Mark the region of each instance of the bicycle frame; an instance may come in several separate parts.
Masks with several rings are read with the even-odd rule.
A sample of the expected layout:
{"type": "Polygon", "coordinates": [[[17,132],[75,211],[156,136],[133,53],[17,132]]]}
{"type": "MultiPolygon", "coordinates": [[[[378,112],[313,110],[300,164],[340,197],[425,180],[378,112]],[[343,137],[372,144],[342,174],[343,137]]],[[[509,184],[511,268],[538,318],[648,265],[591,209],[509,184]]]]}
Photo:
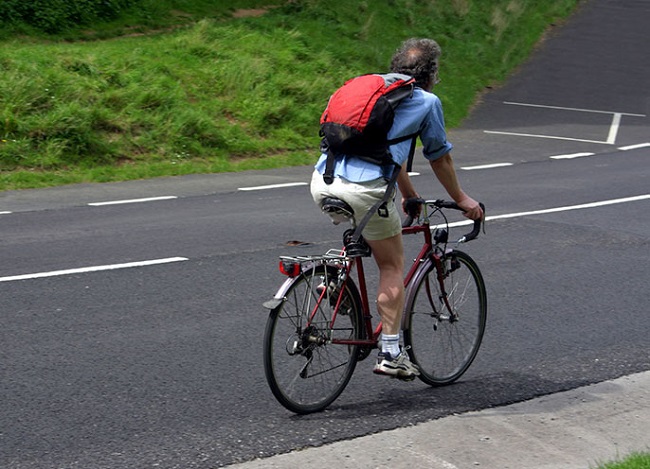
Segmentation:
{"type": "MultiPolygon", "coordinates": [[[[382,330],[382,324],[381,320],[373,330],[372,318],[370,311],[370,305],[368,299],[368,293],[363,262],[361,257],[352,259],[347,265],[346,270],[346,281],[350,276],[353,269],[356,269],[357,282],[362,304],[362,312],[365,331],[365,336],[370,339],[332,339],[332,344],[348,345],[369,346],[373,348],[377,346],[377,343],[382,330]]],[[[403,227],[402,234],[405,235],[423,233],[424,237],[424,243],[406,275],[404,281],[404,286],[407,287],[424,261],[428,258],[432,258],[438,266],[440,262],[440,256],[435,253],[430,226],[428,218],[425,218],[423,223],[415,226],[403,227]]],[[[342,295],[339,295],[332,318],[331,326],[333,327],[337,316],[341,301],[342,295]]],[[[317,302],[320,303],[326,295],[325,290],[317,302]]],[[[444,283],[439,278],[442,291],[444,292],[444,283]]]]}
{"type": "MultiPolygon", "coordinates": [[[[289,410],[301,414],[321,411],[333,402],[346,387],[358,362],[365,359],[378,347],[383,323],[373,321],[363,257],[369,253],[351,234],[354,228],[343,234],[344,245],[350,248],[330,249],[325,254],[280,257],[280,271],[288,277],[272,299],[263,304],[270,310],[264,337],[264,371],[271,390],[278,401],[289,410]]],[[[468,368],[476,355],[485,327],[486,307],[485,284],[473,258],[453,246],[478,237],[482,220],[475,220],[473,230],[450,244],[447,231],[449,224],[443,209],[462,210],[456,203],[440,200],[417,199],[406,200],[405,211],[410,214],[402,224],[402,235],[423,234],[424,241],[416,255],[404,278],[405,302],[401,325],[404,343],[410,360],[419,367],[419,377],[425,383],[434,386],[449,384],[459,378],[468,368]],[[443,221],[433,233],[427,208],[433,209],[432,215],[439,214],[443,221]],[[415,226],[411,226],[416,213],[419,220],[415,226]],[[409,209],[410,200],[419,205],[409,209]],[[461,315],[469,320],[460,322],[461,315]]]]}
{"type": "MultiPolygon", "coordinates": [[[[296,260],[304,262],[321,262],[327,265],[329,260],[345,266],[345,278],[339,287],[342,288],[351,276],[352,270],[356,268],[356,274],[362,309],[362,317],[364,330],[364,339],[319,339],[324,341],[331,340],[332,344],[351,345],[375,348],[382,330],[382,325],[381,321],[373,328],[364,267],[362,257],[347,258],[344,249],[333,255],[330,251],[324,256],[319,257],[289,258],[285,268],[281,259],[280,270],[289,277],[278,291],[273,299],[263,305],[269,309],[273,309],[283,302],[284,295],[293,282],[295,277],[301,274],[300,265],[296,264],[296,260]]],[[[443,256],[451,250],[444,252],[438,247],[438,240],[434,242],[427,207],[430,203],[434,211],[443,208],[449,208],[461,210],[455,203],[441,200],[431,201],[420,199],[415,199],[417,203],[422,205],[424,212],[421,223],[411,227],[412,218],[409,217],[402,228],[402,235],[408,235],[422,233],[424,237],[424,243],[409,269],[404,279],[404,285],[407,290],[412,281],[417,280],[417,275],[427,261],[432,262],[436,270],[440,291],[440,295],[453,320],[456,316],[449,302],[444,283],[445,270],[442,262],[443,256]]],[[[457,240],[456,244],[465,242],[477,237],[481,226],[481,220],[474,220],[474,230],[457,240]]],[[[307,327],[316,315],[322,301],[326,299],[328,288],[324,288],[310,313],[307,327]]],[[[338,295],[330,323],[330,328],[333,329],[340,308],[343,295],[338,295]]],[[[409,327],[405,314],[402,319],[402,330],[409,327]]],[[[431,293],[427,286],[427,294],[431,301],[431,293]]]]}

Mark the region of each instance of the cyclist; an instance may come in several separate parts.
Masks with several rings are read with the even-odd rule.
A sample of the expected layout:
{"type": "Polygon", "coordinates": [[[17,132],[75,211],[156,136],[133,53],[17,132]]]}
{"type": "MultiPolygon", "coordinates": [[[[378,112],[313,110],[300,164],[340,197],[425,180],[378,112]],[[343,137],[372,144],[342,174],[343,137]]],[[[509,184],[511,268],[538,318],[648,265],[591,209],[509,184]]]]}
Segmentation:
{"type": "MultiPolygon", "coordinates": [[[[402,101],[396,110],[393,125],[388,135],[390,140],[417,133],[423,145],[423,155],[428,160],[435,175],[450,196],[464,211],[465,216],[471,219],[483,218],[482,210],[477,202],[463,191],[457,177],[450,152],[453,146],[447,141],[442,107],[439,98],[430,91],[438,81],[438,66],[441,49],[435,41],[430,39],[409,39],[403,43],[393,56],[391,62],[391,72],[412,76],[417,80],[413,96],[402,101]]],[[[371,250],[379,271],[379,282],[376,303],[383,324],[381,347],[373,372],[407,380],[412,379],[419,374],[419,370],[400,349],[400,326],[404,303],[404,289],[403,282],[404,256],[401,229],[401,220],[392,197],[387,212],[377,213],[370,218],[362,233],[371,250]]],[[[334,171],[334,181],[328,185],[323,180],[327,155],[323,154],[316,164],[311,183],[311,190],[314,200],[319,206],[324,197],[336,197],[346,201],[361,218],[377,201],[381,200],[387,187],[387,179],[381,166],[345,155],[337,155],[334,171]]],[[[408,198],[419,197],[406,170],[406,164],[411,144],[409,140],[390,146],[391,156],[402,168],[396,181],[402,197],[402,207],[408,198]]]]}

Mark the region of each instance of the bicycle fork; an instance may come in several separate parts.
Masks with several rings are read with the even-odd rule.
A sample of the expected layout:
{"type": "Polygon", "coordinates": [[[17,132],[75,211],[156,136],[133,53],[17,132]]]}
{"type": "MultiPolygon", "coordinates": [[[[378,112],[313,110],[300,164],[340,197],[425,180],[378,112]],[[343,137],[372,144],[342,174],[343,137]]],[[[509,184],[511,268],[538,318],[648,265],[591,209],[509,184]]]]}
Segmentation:
{"type": "Polygon", "coordinates": [[[439,319],[447,319],[452,323],[459,320],[459,315],[452,307],[449,301],[449,294],[446,289],[445,280],[450,277],[451,273],[460,268],[460,263],[450,250],[443,255],[434,256],[434,263],[436,267],[437,279],[440,289],[439,299],[443,302],[445,307],[449,313],[449,317],[444,317],[442,311],[438,313],[435,307],[428,282],[427,283],[427,295],[430,303],[435,313],[439,319]],[[446,265],[448,261],[450,265],[446,265]]]}
{"type": "MultiPolygon", "coordinates": [[[[418,284],[423,285],[426,296],[430,309],[430,315],[440,321],[444,321],[455,322],[459,320],[459,316],[450,303],[450,295],[454,292],[448,292],[444,281],[449,278],[452,272],[460,267],[459,262],[448,252],[444,254],[440,251],[429,255],[430,266],[423,265],[419,266],[422,271],[420,275],[416,275],[413,286],[418,284]],[[434,288],[431,282],[437,282],[438,287],[434,288]],[[431,270],[435,270],[435,276],[430,276],[431,270]]],[[[404,322],[404,326],[408,327],[408,322],[404,322]]],[[[406,316],[402,321],[408,321],[406,316]]],[[[437,329],[437,324],[434,324],[434,329],[437,329]]]]}

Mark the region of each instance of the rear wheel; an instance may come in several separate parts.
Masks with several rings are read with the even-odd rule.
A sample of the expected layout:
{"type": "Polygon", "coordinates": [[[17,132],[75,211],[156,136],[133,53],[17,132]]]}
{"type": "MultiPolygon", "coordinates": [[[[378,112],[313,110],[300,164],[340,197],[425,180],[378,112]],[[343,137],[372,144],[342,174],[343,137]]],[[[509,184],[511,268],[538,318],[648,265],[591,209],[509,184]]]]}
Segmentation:
{"type": "Polygon", "coordinates": [[[303,272],[288,289],[281,304],[271,311],[267,323],[264,340],[264,365],[267,381],[276,399],[288,409],[294,412],[304,414],[323,410],[339,396],[349,382],[359,356],[359,346],[332,344],[333,339],[360,339],[362,335],[362,322],[361,301],[357,290],[351,279],[347,280],[342,289],[342,298],[334,322],[332,320],[338,294],[325,293],[320,301],[322,289],[338,278],[339,269],[329,266],[317,266],[303,272]]]}
{"type": "Polygon", "coordinates": [[[421,380],[430,385],[442,385],[451,383],[456,380],[468,369],[478,352],[485,329],[487,310],[487,299],[485,285],[478,266],[470,256],[460,251],[451,251],[443,260],[444,270],[443,274],[444,292],[441,288],[437,271],[433,263],[426,264],[423,269],[415,278],[415,282],[409,291],[405,312],[408,316],[404,337],[411,360],[419,366],[421,380]]]}

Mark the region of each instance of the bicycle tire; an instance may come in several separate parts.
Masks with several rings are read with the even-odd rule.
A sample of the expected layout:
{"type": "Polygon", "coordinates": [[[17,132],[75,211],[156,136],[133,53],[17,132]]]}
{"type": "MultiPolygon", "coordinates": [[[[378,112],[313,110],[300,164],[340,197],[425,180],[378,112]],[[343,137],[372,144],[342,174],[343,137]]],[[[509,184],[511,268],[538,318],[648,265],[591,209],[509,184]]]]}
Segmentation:
{"type": "Polygon", "coordinates": [[[359,346],[330,343],[332,338],[360,339],[362,335],[362,315],[361,300],[355,284],[349,277],[342,288],[343,296],[333,329],[331,321],[336,300],[330,299],[329,293],[319,302],[320,291],[315,290],[321,285],[329,285],[329,280],[337,278],[338,268],[320,265],[303,271],[287,289],[281,304],[270,312],[267,322],[264,339],[264,368],[267,381],[274,396],[286,408],[300,415],[324,410],[343,392],[353,374],[359,355],[359,346]],[[308,318],[315,310],[315,315],[308,326],[308,318]]]}
{"type": "Polygon", "coordinates": [[[444,283],[449,303],[457,318],[449,312],[440,289],[437,270],[433,261],[429,260],[420,268],[407,292],[405,315],[404,338],[410,358],[420,369],[420,379],[429,385],[438,386],[449,384],[455,381],[466,372],[478,353],[486,325],[487,313],[487,297],[485,285],[482,275],[475,261],[467,253],[455,250],[445,255],[442,262],[445,267],[444,283]]]}

